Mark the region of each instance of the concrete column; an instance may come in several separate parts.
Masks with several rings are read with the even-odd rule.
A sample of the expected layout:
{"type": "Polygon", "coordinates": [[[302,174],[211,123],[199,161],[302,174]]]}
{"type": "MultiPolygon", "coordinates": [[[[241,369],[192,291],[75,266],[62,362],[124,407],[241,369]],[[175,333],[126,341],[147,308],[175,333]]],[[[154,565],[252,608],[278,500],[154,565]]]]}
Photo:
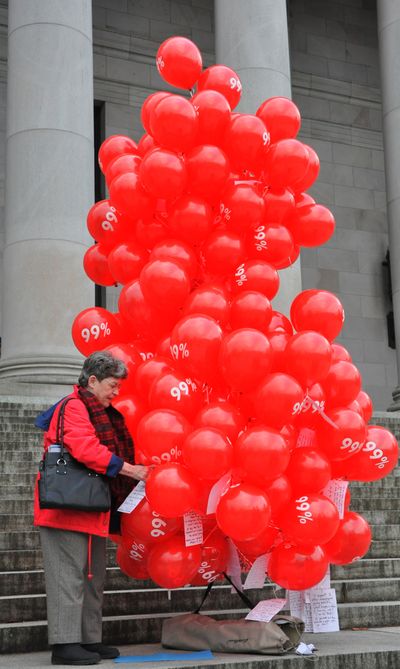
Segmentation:
{"type": "MultiPolygon", "coordinates": [[[[281,96],[291,98],[291,85],[286,0],[215,0],[215,20],[216,62],[230,67],[237,72],[241,80],[243,88],[242,98],[236,110],[245,113],[255,113],[261,102],[270,97],[281,96]]],[[[301,291],[301,268],[299,260],[288,269],[280,272],[281,286],[278,296],[273,301],[274,308],[288,314],[291,303],[297,293],[301,291]]]]}
{"type": "MultiPolygon", "coordinates": [[[[400,223],[400,111],[400,3],[389,0],[378,0],[377,4],[378,20],[378,31],[381,77],[383,128],[388,222],[393,300],[393,306],[397,347],[396,348],[398,374],[400,378],[400,223]]],[[[394,403],[388,410],[400,410],[400,385],[393,392],[394,403]]]]}
{"type": "Polygon", "coordinates": [[[73,319],[78,312],[94,303],[94,288],[82,269],[83,254],[90,241],[85,222],[87,212],[93,202],[93,76],[91,0],[9,0],[6,184],[6,233],[2,279],[3,303],[3,329],[0,380],[2,386],[12,380],[40,383],[68,382],[75,378],[82,359],[72,343],[70,332],[73,319]]]}

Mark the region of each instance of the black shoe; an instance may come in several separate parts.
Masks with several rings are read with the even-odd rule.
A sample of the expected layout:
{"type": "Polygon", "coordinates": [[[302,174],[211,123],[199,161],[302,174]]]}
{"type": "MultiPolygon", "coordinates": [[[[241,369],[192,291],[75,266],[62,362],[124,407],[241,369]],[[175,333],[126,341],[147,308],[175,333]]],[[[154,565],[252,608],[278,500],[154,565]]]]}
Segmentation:
{"type": "Polygon", "coordinates": [[[79,643],[70,643],[68,644],[57,644],[53,646],[52,652],[51,663],[54,665],[67,665],[82,666],[98,664],[101,658],[99,654],[95,652],[91,652],[86,649],[79,643]]]}
{"type": "Polygon", "coordinates": [[[113,659],[119,657],[120,653],[117,648],[108,646],[101,643],[94,643],[90,644],[82,644],[82,647],[87,650],[99,654],[101,659],[113,659]]]}

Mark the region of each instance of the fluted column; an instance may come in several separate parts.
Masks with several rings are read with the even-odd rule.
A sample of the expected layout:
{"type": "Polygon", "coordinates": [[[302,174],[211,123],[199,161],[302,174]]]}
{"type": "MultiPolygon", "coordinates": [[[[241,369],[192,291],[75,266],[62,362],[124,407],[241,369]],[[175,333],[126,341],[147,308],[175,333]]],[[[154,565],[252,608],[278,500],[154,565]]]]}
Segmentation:
{"type": "Polygon", "coordinates": [[[80,310],[94,304],[94,289],[83,273],[82,262],[83,252],[90,242],[85,223],[86,214],[93,201],[93,73],[91,0],[9,0],[6,183],[6,231],[2,278],[3,304],[2,318],[3,326],[0,380],[4,385],[4,379],[50,383],[66,381],[75,378],[81,359],[72,342],[70,332],[73,318],[80,310]]]}
{"type": "MultiPolygon", "coordinates": [[[[239,74],[243,87],[242,99],[236,110],[245,113],[255,113],[262,101],[269,97],[282,96],[291,98],[291,85],[286,0],[215,0],[216,62],[232,67],[239,74]]],[[[273,306],[287,314],[291,301],[301,289],[301,273],[300,260],[288,269],[280,272],[281,286],[278,296],[274,299],[273,306]]]]}
{"type": "MultiPolygon", "coordinates": [[[[397,370],[400,378],[400,223],[400,111],[400,4],[391,0],[378,0],[377,4],[378,18],[378,31],[381,77],[383,128],[387,204],[387,213],[389,236],[394,319],[396,336],[397,370]]],[[[393,410],[400,410],[400,385],[393,392],[394,404],[388,409],[393,410]]]]}

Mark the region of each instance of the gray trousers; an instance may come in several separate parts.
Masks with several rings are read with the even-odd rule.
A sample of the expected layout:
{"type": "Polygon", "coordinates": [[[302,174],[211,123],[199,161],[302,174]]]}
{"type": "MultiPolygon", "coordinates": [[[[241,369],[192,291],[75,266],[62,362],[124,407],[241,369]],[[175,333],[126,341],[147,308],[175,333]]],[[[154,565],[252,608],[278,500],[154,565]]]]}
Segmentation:
{"type": "Polygon", "coordinates": [[[86,644],[100,642],[102,638],[102,613],[103,593],[106,571],[106,541],[104,537],[92,536],[92,559],[91,570],[94,578],[88,580],[88,553],[89,535],[84,533],[69,531],[47,527],[40,527],[40,533],[43,556],[47,599],[48,639],[50,645],[68,643],[82,643],[86,644]]]}

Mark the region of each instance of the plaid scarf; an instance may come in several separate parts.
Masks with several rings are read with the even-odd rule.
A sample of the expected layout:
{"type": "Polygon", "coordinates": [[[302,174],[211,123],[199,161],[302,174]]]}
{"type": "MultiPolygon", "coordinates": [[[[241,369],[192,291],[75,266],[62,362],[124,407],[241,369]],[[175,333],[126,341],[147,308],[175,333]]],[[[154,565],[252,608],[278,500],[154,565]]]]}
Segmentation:
{"type": "MultiPolygon", "coordinates": [[[[85,405],[88,411],[90,420],[94,428],[99,441],[108,448],[111,452],[124,460],[133,464],[134,462],[134,444],[121,413],[111,406],[104,408],[92,393],[85,388],[79,386],[78,393],[80,398],[85,405]]],[[[113,499],[112,509],[116,509],[122,502],[132,489],[133,485],[132,479],[124,476],[118,476],[110,481],[110,488],[113,499]]]]}

